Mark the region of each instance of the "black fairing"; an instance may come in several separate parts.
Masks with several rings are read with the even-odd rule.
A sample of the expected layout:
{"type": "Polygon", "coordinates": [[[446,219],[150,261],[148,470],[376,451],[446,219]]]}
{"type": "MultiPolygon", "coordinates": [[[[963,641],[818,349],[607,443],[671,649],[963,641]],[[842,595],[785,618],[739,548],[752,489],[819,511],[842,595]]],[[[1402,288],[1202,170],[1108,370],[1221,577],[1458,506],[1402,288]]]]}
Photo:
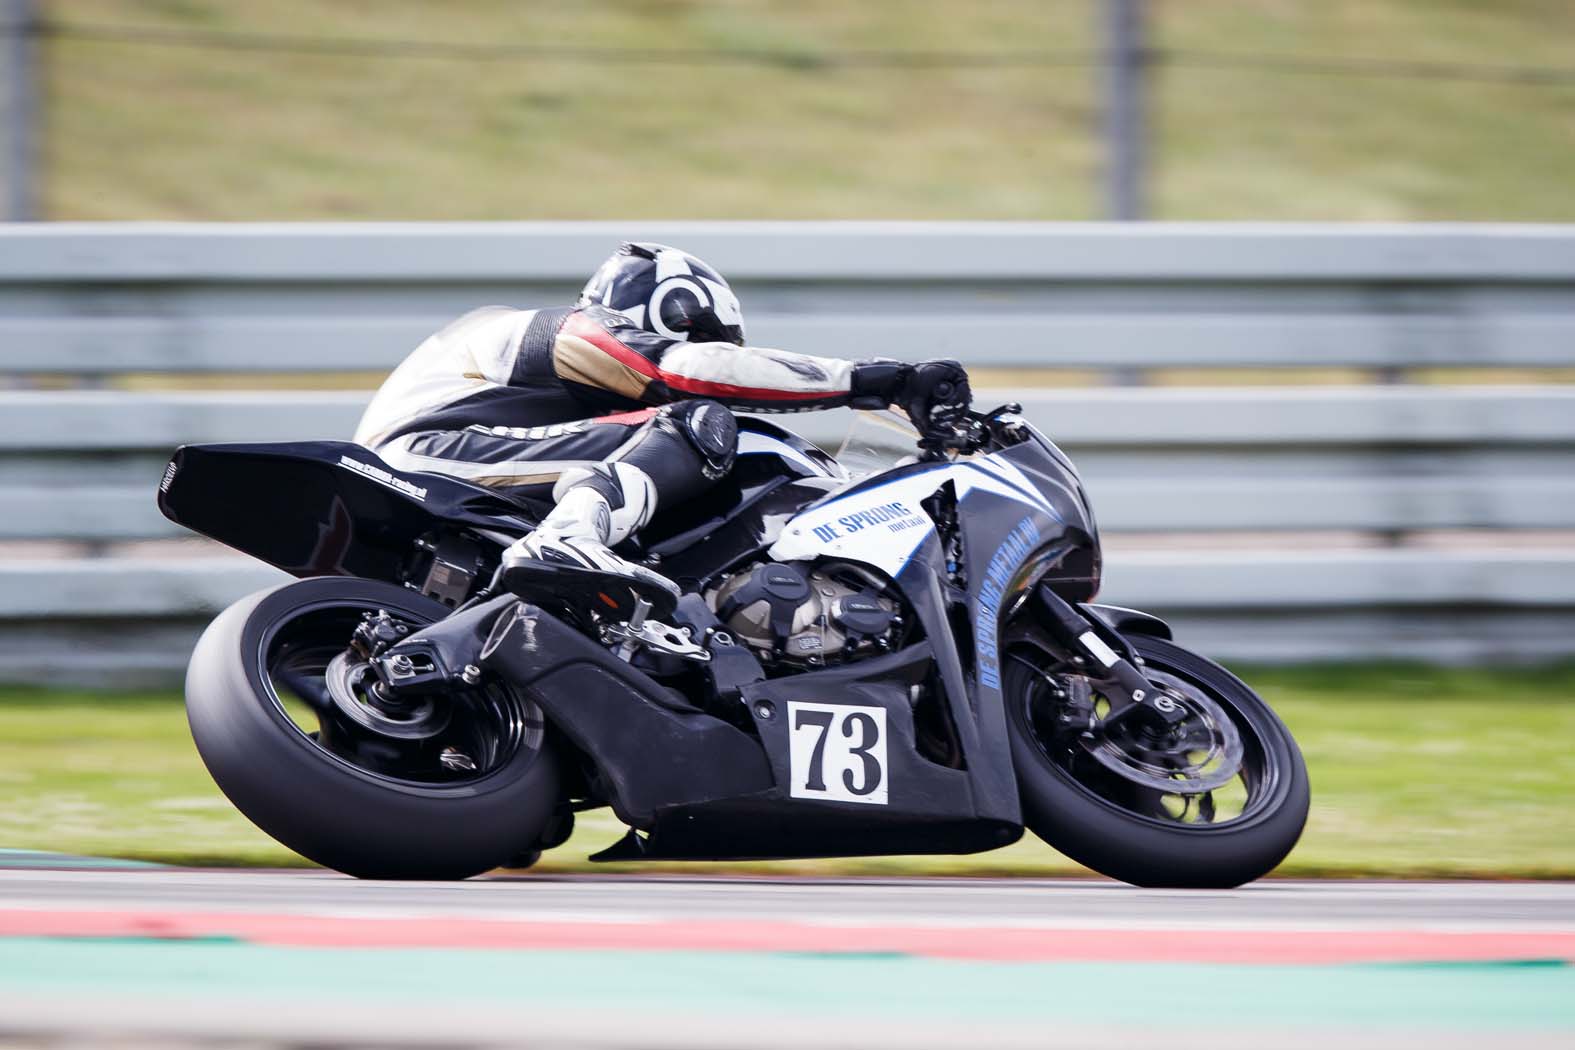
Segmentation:
{"type": "Polygon", "coordinates": [[[489,490],[438,474],[395,472],[365,448],[352,442],[316,442],[191,445],[178,449],[165,472],[157,503],[169,519],[299,577],[343,575],[398,582],[418,539],[442,527],[489,530],[519,536],[530,530],[533,511],[489,490]]]}
{"type": "Polygon", "coordinates": [[[679,805],[695,805],[742,795],[768,794],[774,789],[771,768],[757,743],[741,730],[694,707],[683,698],[539,608],[519,603],[500,617],[480,654],[481,662],[531,690],[555,727],[595,760],[614,812],[631,827],[652,828],[661,812],[679,805]]]}
{"type": "MultiPolygon", "coordinates": [[[[1044,581],[1076,602],[1090,599],[1098,588],[1097,540],[1091,511],[1074,468],[1052,444],[1038,437],[994,454],[1019,470],[1032,491],[1012,496],[975,487],[956,500],[955,515],[961,542],[961,563],[948,565],[949,556],[935,536],[925,540],[896,579],[934,646],[938,669],[950,699],[952,718],[975,777],[977,797],[999,815],[1018,814],[1018,800],[1000,691],[999,626],[1033,583],[1044,581]],[[1021,497],[1037,494],[1042,504],[1021,497]]],[[[873,481],[877,486],[894,476],[888,473],[873,481]]],[[[906,470],[922,474],[926,465],[916,465],[906,470]]]]}
{"type": "Polygon", "coordinates": [[[1014,799],[983,799],[979,768],[952,768],[922,755],[907,687],[926,678],[932,667],[931,652],[923,644],[876,660],[746,686],[742,697],[758,735],[748,735],[719,718],[698,711],[668,689],[538,608],[523,605],[498,620],[481,661],[530,689],[552,723],[595,759],[616,815],[646,836],[627,840],[593,859],[739,859],[903,853],[967,853],[1008,845],[1022,834],[1014,799]],[[887,715],[889,777],[903,789],[884,807],[796,798],[790,794],[789,703],[795,700],[883,707],[887,715]]]}

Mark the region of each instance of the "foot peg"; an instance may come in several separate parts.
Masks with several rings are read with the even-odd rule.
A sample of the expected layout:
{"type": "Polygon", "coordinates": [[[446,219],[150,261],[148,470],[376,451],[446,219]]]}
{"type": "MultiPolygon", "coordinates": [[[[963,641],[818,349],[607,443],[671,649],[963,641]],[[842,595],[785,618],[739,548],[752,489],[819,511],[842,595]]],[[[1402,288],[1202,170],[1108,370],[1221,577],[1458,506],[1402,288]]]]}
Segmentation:
{"type": "Polygon", "coordinates": [[[688,631],[648,618],[653,605],[642,598],[637,600],[633,613],[626,622],[606,625],[601,631],[605,644],[618,646],[617,655],[627,662],[638,650],[647,649],[667,655],[704,663],[712,659],[709,651],[694,643],[688,631]]]}

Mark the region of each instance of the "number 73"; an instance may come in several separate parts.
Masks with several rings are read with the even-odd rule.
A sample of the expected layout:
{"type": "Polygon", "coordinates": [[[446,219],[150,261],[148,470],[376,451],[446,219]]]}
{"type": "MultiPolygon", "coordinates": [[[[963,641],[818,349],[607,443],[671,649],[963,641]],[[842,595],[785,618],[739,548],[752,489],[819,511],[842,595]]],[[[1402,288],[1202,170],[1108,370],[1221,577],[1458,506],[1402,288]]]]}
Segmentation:
{"type": "Polygon", "coordinates": [[[789,702],[791,796],[873,804],[886,804],[888,787],[885,708],[876,707],[789,702]]]}

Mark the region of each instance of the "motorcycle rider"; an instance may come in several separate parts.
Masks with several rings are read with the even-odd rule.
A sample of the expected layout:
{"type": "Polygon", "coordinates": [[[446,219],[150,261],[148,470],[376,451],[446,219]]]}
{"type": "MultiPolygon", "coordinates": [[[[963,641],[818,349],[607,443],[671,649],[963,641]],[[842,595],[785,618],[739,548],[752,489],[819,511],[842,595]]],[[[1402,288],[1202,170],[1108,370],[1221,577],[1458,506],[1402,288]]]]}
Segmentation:
{"type": "Polygon", "coordinates": [[[691,499],[729,472],[737,448],[737,424],[729,408],[779,412],[846,406],[868,409],[901,406],[917,421],[959,415],[971,401],[967,374],[955,360],[913,365],[882,359],[854,363],[746,345],[739,301],[719,272],[696,257],[660,243],[625,243],[594,273],[574,305],[524,310],[492,305],[469,312],[428,338],[386,379],[364,414],[353,438],[398,470],[436,472],[478,483],[525,501],[550,497],[554,504],[534,531],[508,549],[502,558],[510,587],[582,585],[584,592],[620,609],[642,596],[664,611],[680,594],[669,579],[610,551],[648,522],[657,509],[691,499]]]}

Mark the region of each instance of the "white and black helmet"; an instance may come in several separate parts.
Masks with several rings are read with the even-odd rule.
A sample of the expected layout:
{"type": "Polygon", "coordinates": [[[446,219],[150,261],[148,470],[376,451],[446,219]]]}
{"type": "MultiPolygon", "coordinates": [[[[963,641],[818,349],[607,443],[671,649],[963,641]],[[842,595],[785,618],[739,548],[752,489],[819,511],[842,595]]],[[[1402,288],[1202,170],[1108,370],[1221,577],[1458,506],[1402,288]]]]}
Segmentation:
{"type": "Polygon", "coordinates": [[[578,301],[579,307],[597,304],[628,316],[637,326],[669,338],[700,342],[726,342],[744,346],[743,320],[738,300],[723,277],[713,268],[696,257],[673,247],[649,242],[626,242],[603,263],[585,286],[578,301]]]}

